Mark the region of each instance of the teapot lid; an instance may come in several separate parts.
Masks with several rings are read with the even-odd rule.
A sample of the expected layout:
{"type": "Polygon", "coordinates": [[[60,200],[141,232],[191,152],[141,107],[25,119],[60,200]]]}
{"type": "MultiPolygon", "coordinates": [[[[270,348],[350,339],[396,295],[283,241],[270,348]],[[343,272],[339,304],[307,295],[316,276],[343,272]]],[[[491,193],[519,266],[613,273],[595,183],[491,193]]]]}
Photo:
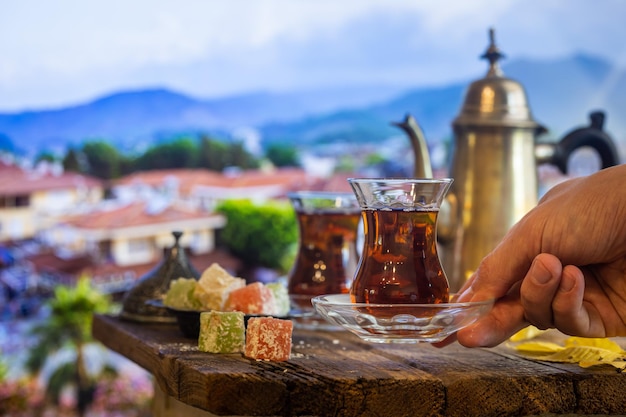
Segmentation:
{"type": "Polygon", "coordinates": [[[493,27],[489,31],[490,42],[487,51],[480,57],[489,61],[489,68],[485,77],[471,83],[468,88],[460,113],[454,121],[453,125],[472,125],[505,126],[533,128],[541,127],[533,118],[528,103],[525,90],[521,84],[512,79],[505,77],[498,62],[505,56],[495,44],[495,33],[493,27]]]}

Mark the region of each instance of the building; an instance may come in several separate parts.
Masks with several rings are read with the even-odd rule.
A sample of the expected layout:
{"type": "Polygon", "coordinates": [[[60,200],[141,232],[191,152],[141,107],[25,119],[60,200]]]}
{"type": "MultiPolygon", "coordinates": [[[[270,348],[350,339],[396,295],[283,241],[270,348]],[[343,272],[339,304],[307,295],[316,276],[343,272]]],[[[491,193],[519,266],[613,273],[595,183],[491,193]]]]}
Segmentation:
{"type": "Polygon", "coordinates": [[[232,199],[246,199],[261,203],[269,199],[284,198],[289,191],[314,188],[319,180],[310,176],[303,170],[295,168],[284,168],[267,170],[252,170],[244,171],[237,169],[228,170],[223,173],[202,169],[180,169],[144,171],[131,174],[115,182],[112,187],[112,193],[119,199],[123,201],[136,199],[137,196],[175,200],[190,207],[208,211],[212,211],[222,201],[232,199]]]}
{"type": "Polygon", "coordinates": [[[165,249],[174,245],[173,231],[183,232],[180,244],[188,254],[191,262],[200,272],[215,261],[232,271],[239,269],[239,262],[215,246],[215,233],[226,224],[226,219],[214,210],[221,201],[232,199],[247,199],[261,203],[268,200],[285,198],[290,191],[305,190],[350,191],[345,176],[323,179],[309,176],[304,170],[294,168],[250,171],[232,170],[222,173],[201,169],[177,169],[137,172],[111,183],[111,198],[104,199],[105,187],[102,181],[79,174],[28,171],[6,164],[0,167],[0,197],[4,203],[0,211],[0,222],[4,244],[20,249],[22,262],[15,268],[3,268],[0,273],[0,280],[18,290],[36,284],[49,288],[60,283],[72,284],[80,274],[90,276],[94,284],[109,291],[122,291],[156,266],[162,258],[165,249]]]}
{"type": "Polygon", "coordinates": [[[88,210],[103,199],[104,192],[104,184],[101,180],[91,177],[74,173],[62,173],[57,170],[47,168],[32,170],[26,170],[5,161],[0,161],[0,242],[19,241],[35,238],[40,231],[44,230],[54,223],[56,217],[71,212],[76,212],[80,210],[88,210]]]}
{"type": "Polygon", "coordinates": [[[59,218],[57,224],[42,233],[41,238],[50,246],[55,246],[73,253],[90,253],[98,262],[111,262],[121,267],[151,262],[160,257],[164,248],[173,246],[172,231],[184,232],[180,244],[196,255],[210,253],[215,247],[214,231],[226,225],[226,219],[220,214],[192,209],[174,202],[148,201],[138,201],[126,203],[110,202],[103,204],[97,209],[87,214],[59,218]]]}

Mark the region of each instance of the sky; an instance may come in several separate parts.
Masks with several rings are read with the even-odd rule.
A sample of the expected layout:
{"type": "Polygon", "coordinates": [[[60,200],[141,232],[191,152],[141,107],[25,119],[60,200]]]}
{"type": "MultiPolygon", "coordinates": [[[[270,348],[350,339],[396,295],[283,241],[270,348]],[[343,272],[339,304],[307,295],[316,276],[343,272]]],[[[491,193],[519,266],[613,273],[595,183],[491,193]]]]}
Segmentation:
{"type": "Polygon", "coordinates": [[[606,58],[620,67],[626,67],[626,1],[620,0],[194,0],[19,0],[0,0],[0,112],[52,109],[84,103],[114,92],[160,87],[170,89],[199,98],[213,98],[259,91],[284,92],[328,87],[378,85],[418,87],[470,80],[484,76],[486,65],[478,58],[487,47],[489,27],[496,29],[496,42],[509,59],[534,58],[556,58],[582,52],[606,58]]]}

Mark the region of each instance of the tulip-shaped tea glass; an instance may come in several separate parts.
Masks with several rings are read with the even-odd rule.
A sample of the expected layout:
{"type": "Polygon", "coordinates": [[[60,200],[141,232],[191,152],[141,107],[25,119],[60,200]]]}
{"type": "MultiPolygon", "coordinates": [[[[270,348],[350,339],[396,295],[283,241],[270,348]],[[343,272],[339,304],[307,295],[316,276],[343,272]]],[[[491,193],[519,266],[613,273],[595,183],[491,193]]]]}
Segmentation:
{"type": "Polygon", "coordinates": [[[449,294],[448,282],[437,253],[437,235],[436,231],[438,212],[452,179],[349,179],[361,207],[364,224],[365,238],[363,253],[350,293],[352,301],[356,303],[427,304],[444,303],[448,302],[449,294]]]}
{"type": "Polygon", "coordinates": [[[357,179],[349,179],[360,206],[364,227],[364,244],[357,270],[349,294],[331,294],[313,298],[313,303],[317,311],[331,323],[338,324],[367,340],[377,342],[414,343],[422,341],[431,342],[442,340],[455,331],[473,322],[490,308],[492,301],[480,303],[458,303],[450,293],[447,278],[438,257],[436,228],[439,211],[452,180],[448,179],[357,179]]]}
{"type": "MultiPolygon", "coordinates": [[[[361,215],[359,205],[354,193],[342,193],[303,191],[291,193],[288,196],[297,216],[299,231],[299,243],[297,256],[288,277],[288,289],[293,311],[315,313],[310,298],[318,295],[334,293],[348,293],[357,267],[358,255],[356,244],[361,215]]],[[[323,319],[319,321],[323,324],[328,324],[323,319]]]]}

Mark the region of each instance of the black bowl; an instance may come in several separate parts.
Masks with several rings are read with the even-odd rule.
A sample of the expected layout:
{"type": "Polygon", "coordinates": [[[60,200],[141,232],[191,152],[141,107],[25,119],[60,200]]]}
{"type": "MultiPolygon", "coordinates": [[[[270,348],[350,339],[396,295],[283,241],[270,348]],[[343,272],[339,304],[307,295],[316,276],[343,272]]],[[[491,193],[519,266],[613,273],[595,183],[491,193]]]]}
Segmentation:
{"type": "Polygon", "coordinates": [[[162,300],[159,299],[155,300],[149,300],[145,302],[152,306],[166,309],[170,315],[174,316],[182,334],[188,338],[198,338],[200,327],[200,315],[202,311],[198,310],[180,309],[175,308],[165,305],[162,300]]]}
{"type": "Polygon", "coordinates": [[[174,309],[170,307],[166,307],[176,318],[177,323],[183,335],[188,338],[193,338],[197,339],[199,335],[200,327],[200,317],[201,311],[185,310],[180,310],[174,309]]]}
{"type": "MultiPolygon", "coordinates": [[[[202,312],[211,310],[199,310],[179,309],[164,305],[162,300],[150,300],[146,302],[155,307],[164,308],[172,315],[176,318],[176,321],[181,332],[185,337],[189,338],[198,339],[200,330],[200,316],[202,312]]],[[[266,315],[246,314],[244,317],[244,322],[247,327],[248,320],[253,317],[268,317],[271,315],[266,315]]],[[[271,316],[284,319],[290,318],[290,316],[285,317],[271,316]]]]}

